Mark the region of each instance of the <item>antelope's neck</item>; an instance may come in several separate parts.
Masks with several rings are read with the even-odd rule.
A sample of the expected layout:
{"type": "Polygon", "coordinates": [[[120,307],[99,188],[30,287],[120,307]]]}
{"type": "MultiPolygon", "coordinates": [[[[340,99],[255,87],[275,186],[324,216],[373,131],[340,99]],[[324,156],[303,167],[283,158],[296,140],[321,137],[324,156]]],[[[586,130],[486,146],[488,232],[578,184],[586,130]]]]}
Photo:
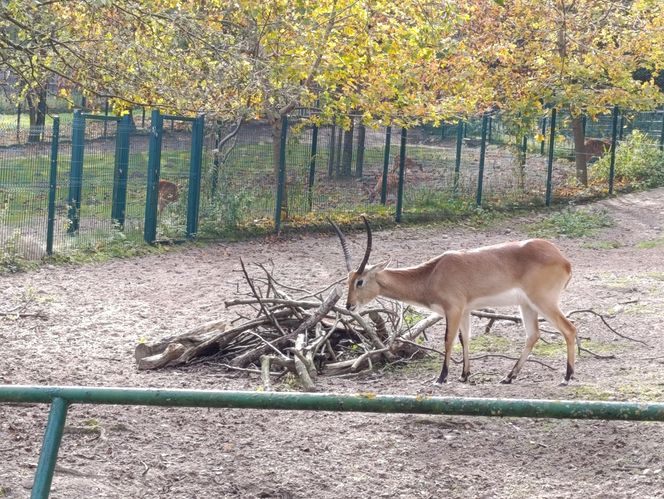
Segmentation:
{"type": "Polygon", "coordinates": [[[380,295],[389,298],[421,306],[428,307],[428,303],[426,291],[426,279],[427,275],[418,268],[410,268],[408,269],[386,269],[380,272],[376,276],[376,281],[380,287],[380,295]]]}

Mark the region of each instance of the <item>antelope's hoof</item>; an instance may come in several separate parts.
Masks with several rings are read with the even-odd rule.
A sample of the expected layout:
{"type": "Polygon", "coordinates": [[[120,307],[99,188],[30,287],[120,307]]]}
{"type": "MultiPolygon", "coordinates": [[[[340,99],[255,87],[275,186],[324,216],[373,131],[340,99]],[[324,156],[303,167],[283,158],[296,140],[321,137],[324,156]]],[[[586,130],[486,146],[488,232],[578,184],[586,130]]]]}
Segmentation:
{"type": "Polygon", "coordinates": [[[499,382],[502,384],[511,384],[514,378],[508,376],[504,378],[499,382]]]}
{"type": "Polygon", "coordinates": [[[466,373],[466,374],[460,376],[458,380],[463,383],[464,383],[468,382],[470,377],[470,373],[466,373]]]}

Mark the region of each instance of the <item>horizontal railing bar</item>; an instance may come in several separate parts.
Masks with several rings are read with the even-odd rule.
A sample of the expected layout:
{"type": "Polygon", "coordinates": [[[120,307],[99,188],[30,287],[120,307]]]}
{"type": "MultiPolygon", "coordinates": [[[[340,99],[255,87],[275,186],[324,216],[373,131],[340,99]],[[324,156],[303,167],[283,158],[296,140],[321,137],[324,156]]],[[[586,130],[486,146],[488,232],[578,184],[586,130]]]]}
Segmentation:
{"type": "Polygon", "coordinates": [[[189,122],[194,122],[195,118],[190,117],[186,117],[174,115],[162,114],[162,118],[166,120],[171,120],[189,122]]]}
{"type": "Polygon", "coordinates": [[[603,401],[473,398],[362,394],[228,391],[143,388],[99,387],[83,387],[0,385],[0,402],[49,403],[57,397],[71,403],[184,407],[199,407],[356,412],[431,414],[478,416],[622,420],[664,421],[664,403],[611,402],[603,401]]]}
{"type": "Polygon", "coordinates": [[[100,115],[88,113],[83,113],[80,115],[86,119],[90,119],[100,121],[114,121],[118,122],[122,119],[120,116],[104,115],[100,115]]]}

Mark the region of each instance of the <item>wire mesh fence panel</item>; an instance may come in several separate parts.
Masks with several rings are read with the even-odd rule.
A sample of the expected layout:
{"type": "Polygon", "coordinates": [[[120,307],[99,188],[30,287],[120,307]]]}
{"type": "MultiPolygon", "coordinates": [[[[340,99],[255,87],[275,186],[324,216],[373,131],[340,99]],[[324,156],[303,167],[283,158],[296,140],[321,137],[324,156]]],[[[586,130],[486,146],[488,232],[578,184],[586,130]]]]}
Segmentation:
{"type": "Polygon", "coordinates": [[[78,219],[78,231],[70,236],[75,237],[75,245],[79,247],[92,247],[96,244],[109,238],[117,228],[117,222],[112,216],[113,189],[115,169],[116,147],[115,137],[117,129],[117,122],[104,122],[105,128],[98,122],[86,120],[81,185],[80,209],[76,215],[78,219]]]}
{"type": "Polygon", "coordinates": [[[177,240],[182,239],[186,236],[187,206],[189,191],[189,173],[191,158],[192,134],[192,122],[165,118],[164,120],[158,193],[157,210],[157,240],[173,239],[177,240]]]}
{"type": "Polygon", "coordinates": [[[221,146],[217,144],[218,140],[227,136],[231,127],[223,127],[218,131],[216,126],[208,126],[204,149],[203,185],[199,237],[213,237],[233,232],[251,226],[266,226],[272,223],[275,211],[276,177],[275,157],[276,153],[273,147],[273,129],[267,124],[260,122],[250,122],[242,124],[233,137],[221,146]]]}
{"type": "Polygon", "coordinates": [[[458,201],[458,191],[454,189],[459,183],[455,180],[456,164],[456,131],[444,135],[440,129],[428,127],[420,127],[408,130],[405,162],[404,213],[408,215],[417,215],[426,216],[443,211],[448,212],[458,201]]]}
{"type": "Polygon", "coordinates": [[[145,218],[147,183],[148,147],[149,134],[144,130],[136,128],[130,135],[127,178],[126,207],[124,227],[125,233],[134,237],[139,238],[142,233],[145,218]]]}
{"type": "MultiPolygon", "coordinates": [[[[50,136],[46,135],[41,142],[0,147],[0,258],[7,259],[18,257],[30,259],[38,259],[45,255],[45,243],[47,219],[47,204],[49,185],[50,136]]],[[[16,134],[15,126],[0,127],[0,143],[9,142],[16,134]]]]}

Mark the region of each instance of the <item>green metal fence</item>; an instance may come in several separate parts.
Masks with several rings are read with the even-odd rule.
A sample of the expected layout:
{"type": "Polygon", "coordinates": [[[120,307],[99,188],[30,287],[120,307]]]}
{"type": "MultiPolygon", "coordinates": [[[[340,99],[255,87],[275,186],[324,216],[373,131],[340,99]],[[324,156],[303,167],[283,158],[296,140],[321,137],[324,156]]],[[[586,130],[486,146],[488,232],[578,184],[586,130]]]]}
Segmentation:
{"type": "MultiPolygon", "coordinates": [[[[549,109],[533,129],[517,137],[499,114],[487,115],[476,120],[403,130],[397,127],[370,128],[361,125],[360,117],[352,117],[352,126],[345,130],[337,125],[311,126],[306,109],[278,122],[217,123],[200,117],[184,117],[138,112],[126,117],[81,113],[48,120],[41,143],[17,143],[13,127],[0,128],[0,252],[37,260],[47,254],[65,254],[71,250],[93,251],[126,237],[141,242],[225,237],[239,232],[264,233],[323,223],[328,215],[346,221],[363,212],[374,218],[396,221],[454,216],[470,212],[478,206],[492,208],[545,205],[614,191],[613,177],[587,191],[569,188],[575,184],[573,136],[570,116],[549,109]],[[177,194],[166,201],[159,182],[170,184],[177,194]]],[[[585,136],[608,141],[611,157],[639,129],[652,150],[664,150],[664,111],[634,114],[616,109],[614,114],[584,121],[585,136]]]]}
{"type": "Polygon", "coordinates": [[[51,387],[8,385],[0,385],[0,402],[45,403],[51,406],[32,490],[31,498],[48,498],[69,405],[77,403],[185,407],[194,407],[354,412],[476,416],[654,421],[664,421],[664,403],[643,403],[561,400],[539,400],[441,397],[363,394],[307,393],[219,391],[163,389],[73,387],[51,387]]]}

